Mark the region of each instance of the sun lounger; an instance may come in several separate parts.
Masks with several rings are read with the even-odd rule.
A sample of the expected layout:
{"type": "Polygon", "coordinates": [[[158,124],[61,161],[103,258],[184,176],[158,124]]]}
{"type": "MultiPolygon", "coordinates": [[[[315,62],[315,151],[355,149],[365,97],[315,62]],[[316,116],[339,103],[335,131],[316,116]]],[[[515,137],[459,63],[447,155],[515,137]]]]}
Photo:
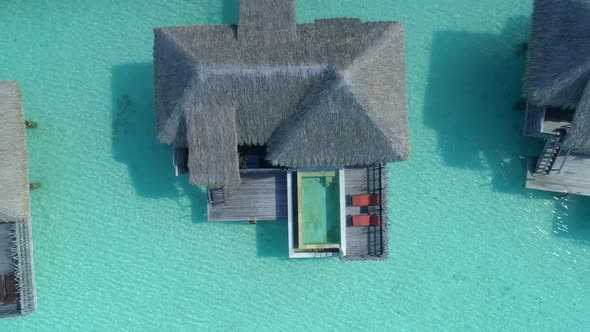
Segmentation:
{"type": "Polygon", "coordinates": [[[373,226],[377,226],[381,225],[381,220],[380,216],[376,215],[356,215],[352,216],[352,226],[359,227],[373,226]]]}
{"type": "Polygon", "coordinates": [[[380,205],[380,196],[377,194],[372,194],[368,195],[352,195],[351,200],[352,206],[376,206],[380,205]]]}

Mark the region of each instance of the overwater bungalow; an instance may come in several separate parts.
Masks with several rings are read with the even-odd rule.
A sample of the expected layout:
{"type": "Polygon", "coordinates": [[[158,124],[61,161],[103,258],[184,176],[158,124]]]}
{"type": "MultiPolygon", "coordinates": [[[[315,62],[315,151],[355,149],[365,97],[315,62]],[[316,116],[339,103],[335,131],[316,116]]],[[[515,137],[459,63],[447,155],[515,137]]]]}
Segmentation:
{"type": "Polygon", "coordinates": [[[528,60],[525,79],[525,91],[528,103],[524,131],[525,135],[545,140],[546,144],[539,157],[529,158],[526,183],[527,188],[570,194],[590,195],[590,0],[535,0],[532,21],[532,34],[528,49],[528,60]]]}
{"type": "Polygon", "coordinates": [[[274,221],[288,223],[287,241],[290,257],[341,257],[349,259],[387,259],[387,163],[405,160],[409,154],[408,131],[405,91],[404,30],[400,22],[369,22],[348,18],[322,19],[310,24],[296,24],[294,0],[240,0],[238,25],[229,25],[168,27],[155,29],[154,51],[157,140],[173,147],[173,163],[177,174],[189,173],[190,183],[208,188],[208,221],[274,221]]]}
{"type": "Polygon", "coordinates": [[[33,270],[31,224],[29,201],[29,189],[26,146],[25,137],[25,122],[21,102],[20,89],[16,82],[0,82],[0,317],[27,314],[35,309],[36,303],[33,270]]]}

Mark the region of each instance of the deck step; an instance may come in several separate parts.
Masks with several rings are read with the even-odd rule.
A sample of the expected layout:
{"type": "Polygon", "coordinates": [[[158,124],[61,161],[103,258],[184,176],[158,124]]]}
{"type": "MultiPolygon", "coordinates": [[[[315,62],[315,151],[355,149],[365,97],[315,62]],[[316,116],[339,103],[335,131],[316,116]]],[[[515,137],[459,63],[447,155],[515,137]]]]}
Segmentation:
{"type": "Polygon", "coordinates": [[[223,187],[219,187],[221,188],[210,188],[209,191],[209,201],[212,206],[216,206],[218,205],[225,204],[226,202],[226,198],[225,191],[223,187]]]}
{"type": "Polygon", "coordinates": [[[549,174],[553,168],[553,166],[561,149],[561,145],[563,138],[559,137],[560,138],[552,138],[548,140],[545,145],[544,153],[539,159],[535,168],[535,174],[549,174]]]}

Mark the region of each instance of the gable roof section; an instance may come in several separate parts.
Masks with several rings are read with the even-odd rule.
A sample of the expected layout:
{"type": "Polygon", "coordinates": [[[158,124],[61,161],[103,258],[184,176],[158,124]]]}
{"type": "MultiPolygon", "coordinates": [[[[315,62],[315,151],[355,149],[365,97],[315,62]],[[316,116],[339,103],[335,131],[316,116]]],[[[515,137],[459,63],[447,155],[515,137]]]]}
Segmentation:
{"type": "Polygon", "coordinates": [[[157,97],[155,101],[156,110],[156,116],[157,138],[161,143],[170,144],[177,146],[186,146],[186,124],[184,118],[186,98],[191,96],[186,91],[191,81],[196,74],[196,68],[194,64],[194,60],[174,37],[163,30],[157,30],[155,40],[155,47],[158,51],[154,53],[154,78],[156,83],[157,97]]]}
{"type": "Polygon", "coordinates": [[[25,135],[24,115],[22,110],[20,89],[16,82],[0,82],[0,222],[15,221],[22,221],[28,219],[29,215],[29,197],[27,163],[27,157],[25,135]]]}
{"type": "Polygon", "coordinates": [[[362,165],[385,162],[389,160],[401,160],[400,156],[390,143],[390,139],[369,116],[344,81],[344,78],[333,70],[328,70],[319,84],[306,95],[295,114],[285,121],[283,125],[276,130],[269,144],[268,159],[274,164],[286,166],[362,165]]]}
{"type": "Polygon", "coordinates": [[[525,91],[529,99],[539,106],[552,106],[566,108],[575,108],[582,95],[590,76],[590,0],[535,0],[532,27],[532,35],[529,46],[527,69],[525,79],[525,91]]]}
{"type": "Polygon", "coordinates": [[[238,167],[239,163],[237,149],[238,145],[235,124],[235,109],[228,107],[220,107],[209,112],[197,111],[187,115],[187,140],[189,151],[188,165],[190,173],[190,181],[194,184],[205,184],[212,187],[218,187],[222,186],[233,187],[238,186],[240,180],[238,167]],[[191,147],[198,147],[198,149],[191,149],[191,147]]]}

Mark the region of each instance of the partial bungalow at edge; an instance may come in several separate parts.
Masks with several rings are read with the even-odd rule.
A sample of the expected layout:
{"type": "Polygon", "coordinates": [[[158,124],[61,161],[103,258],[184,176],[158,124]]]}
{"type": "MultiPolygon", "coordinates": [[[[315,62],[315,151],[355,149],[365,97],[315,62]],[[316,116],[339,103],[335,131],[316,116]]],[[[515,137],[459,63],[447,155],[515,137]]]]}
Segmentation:
{"type": "Polygon", "coordinates": [[[540,156],[528,159],[526,184],[527,188],[570,194],[590,195],[590,0],[535,0],[532,21],[532,34],[528,49],[528,59],[525,80],[525,92],[528,104],[526,113],[524,135],[546,140],[546,144],[540,156]]]}
{"type": "Polygon", "coordinates": [[[34,310],[36,306],[32,251],[32,243],[27,156],[25,136],[25,122],[21,102],[20,88],[16,82],[10,82],[0,81],[0,317],[27,314],[34,310]]]}
{"type": "Polygon", "coordinates": [[[208,217],[209,221],[262,220],[280,220],[288,222],[289,257],[324,257],[339,256],[349,259],[383,259],[387,257],[387,163],[405,160],[410,156],[405,91],[404,32],[400,22],[362,22],[358,19],[341,18],[316,20],[314,24],[296,24],[294,0],[240,0],[239,25],[192,26],[155,28],[154,57],[156,102],[157,140],[174,148],[174,163],[177,174],[188,172],[192,184],[206,186],[209,192],[208,217]]]}

